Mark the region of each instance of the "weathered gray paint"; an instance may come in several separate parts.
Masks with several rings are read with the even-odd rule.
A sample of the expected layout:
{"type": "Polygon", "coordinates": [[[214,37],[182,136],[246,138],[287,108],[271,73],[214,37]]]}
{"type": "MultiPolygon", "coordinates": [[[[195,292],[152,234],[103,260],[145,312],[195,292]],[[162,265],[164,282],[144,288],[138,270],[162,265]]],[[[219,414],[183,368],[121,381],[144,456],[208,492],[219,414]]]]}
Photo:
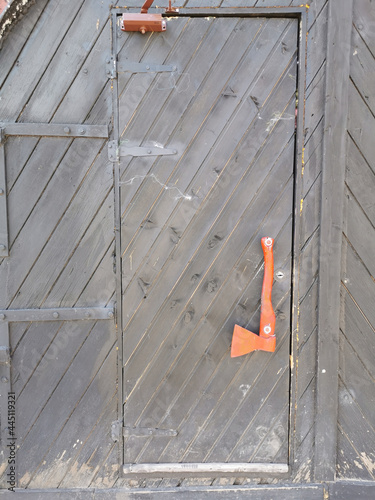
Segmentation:
{"type": "MultiPolygon", "coordinates": [[[[5,144],[9,210],[9,234],[13,260],[0,279],[9,281],[9,295],[0,287],[1,308],[104,307],[111,303],[115,287],[113,276],[113,212],[112,167],[107,169],[106,140],[94,139],[39,138],[25,137],[8,137],[5,144]],[[53,179],[66,165],[76,165],[71,187],[68,178],[53,179]],[[37,211],[49,214],[49,220],[40,225],[37,211]]],[[[20,439],[20,486],[101,488],[128,485],[125,480],[118,480],[119,458],[117,447],[110,439],[110,423],[117,419],[115,334],[110,322],[82,322],[73,336],[70,322],[14,323],[10,325],[13,371],[12,382],[18,397],[19,428],[28,431],[27,445],[20,439]],[[31,450],[39,447],[41,434],[47,439],[40,449],[45,461],[37,471],[31,450]],[[30,463],[23,462],[22,454],[30,455],[30,463]]],[[[373,370],[369,347],[373,337],[372,298],[373,187],[372,145],[373,95],[369,71],[362,70],[373,66],[374,45],[371,28],[374,6],[368,0],[354,3],[354,19],[349,92],[348,161],[346,177],[347,222],[344,226],[342,300],[340,347],[339,423],[337,464],[339,477],[373,480],[373,434],[371,425],[373,370]]],[[[21,21],[14,25],[1,50],[1,83],[0,122],[74,123],[107,124],[111,116],[110,82],[106,73],[110,48],[109,3],[78,1],[68,10],[58,1],[38,0],[21,21]]],[[[304,117],[298,117],[304,136],[303,149],[295,164],[300,178],[300,190],[296,192],[294,267],[296,319],[293,329],[293,388],[290,427],[293,438],[291,478],[296,482],[311,482],[315,456],[314,420],[316,413],[315,396],[318,323],[317,318],[320,235],[320,198],[321,194],[328,6],[336,1],[312,0],[307,13],[307,43],[304,117]]],[[[372,499],[374,486],[340,483],[319,488],[308,494],[353,498],[353,490],[372,499]]],[[[275,1],[210,0],[204,1],[177,2],[185,8],[212,6],[215,14],[225,7],[271,7],[275,1]]],[[[180,485],[177,492],[194,484],[194,479],[149,480],[146,486],[163,488],[180,485]]],[[[247,486],[258,479],[227,478],[214,481],[213,485],[240,483],[247,486]]],[[[124,498],[156,494],[148,491],[116,492],[124,498]]],[[[300,1],[278,0],[278,5],[299,7],[300,1]]],[[[186,489],[185,495],[211,494],[208,488],[195,493],[186,489]]],[[[119,273],[121,259],[120,244],[115,256],[119,273]]],[[[128,0],[127,5],[140,7],[138,0],[128,0]]],[[[98,496],[99,490],[88,489],[86,494],[98,496]]],[[[132,482],[131,486],[145,486],[144,482],[132,482]]],[[[336,459],[331,452],[330,471],[336,459]]],[[[20,494],[41,495],[30,490],[20,494]]],[[[259,495],[247,489],[248,495],[259,495]]]]}

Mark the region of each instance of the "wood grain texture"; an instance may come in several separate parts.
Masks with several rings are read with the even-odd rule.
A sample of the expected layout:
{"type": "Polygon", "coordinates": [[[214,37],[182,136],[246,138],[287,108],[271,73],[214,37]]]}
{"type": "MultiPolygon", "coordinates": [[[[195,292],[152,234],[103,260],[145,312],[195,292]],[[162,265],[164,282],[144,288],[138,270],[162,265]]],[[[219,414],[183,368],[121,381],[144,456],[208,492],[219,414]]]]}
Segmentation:
{"type": "MultiPolygon", "coordinates": [[[[370,1],[354,2],[352,32],[349,95],[349,108],[345,189],[345,224],[343,232],[343,254],[342,263],[340,341],[340,392],[338,422],[339,428],[337,474],[339,478],[354,478],[364,480],[374,480],[374,454],[370,448],[375,435],[373,422],[374,376],[374,363],[371,355],[375,329],[375,317],[373,310],[374,283],[375,269],[373,264],[375,227],[375,217],[373,202],[373,189],[375,181],[375,166],[373,152],[373,139],[369,133],[374,121],[374,91],[368,80],[375,68],[375,38],[373,28],[375,21],[375,7],[370,1]]],[[[363,491],[365,499],[367,493],[363,491]]]]}

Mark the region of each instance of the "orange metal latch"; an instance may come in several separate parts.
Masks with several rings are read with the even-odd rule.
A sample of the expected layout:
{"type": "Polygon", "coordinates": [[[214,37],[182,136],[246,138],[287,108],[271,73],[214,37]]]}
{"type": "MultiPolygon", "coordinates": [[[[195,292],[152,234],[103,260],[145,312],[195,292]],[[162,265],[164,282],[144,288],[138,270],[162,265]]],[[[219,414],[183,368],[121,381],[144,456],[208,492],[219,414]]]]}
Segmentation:
{"type": "Polygon", "coordinates": [[[162,32],[166,30],[166,21],[161,14],[148,14],[148,9],[152,4],[154,0],[146,0],[141,9],[141,13],[124,13],[122,17],[121,30],[124,31],[141,32],[143,35],[147,32],[162,32]]]}
{"type": "Polygon", "coordinates": [[[273,249],[274,239],[267,237],[263,237],[261,241],[265,263],[261,302],[260,334],[258,335],[235,324],[233,335],[231,351],[231,357],[235,357],[244,355],[255,350],[274,352],[276,347],[275,326],[275,314],[272,305],[271,298],[273,279],[274,268],[273,259],[273,249]]]}

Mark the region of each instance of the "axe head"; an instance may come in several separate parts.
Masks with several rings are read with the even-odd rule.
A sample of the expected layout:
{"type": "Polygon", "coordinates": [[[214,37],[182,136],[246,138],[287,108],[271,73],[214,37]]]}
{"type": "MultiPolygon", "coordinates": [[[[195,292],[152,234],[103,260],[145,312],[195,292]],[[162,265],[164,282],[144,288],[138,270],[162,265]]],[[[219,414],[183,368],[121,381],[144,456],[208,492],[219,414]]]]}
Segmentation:
{"type": "Polygon", "coordinates": [[[239,326],[240,325],[235,325],[233,334],[231,350],[231,357],[236,357],[244,355],[256,350],[260,350],[270,352],[274,352],[276,345],[276,337],[273,335],[269,337],[263,337],[256,334],[239,326]]]}

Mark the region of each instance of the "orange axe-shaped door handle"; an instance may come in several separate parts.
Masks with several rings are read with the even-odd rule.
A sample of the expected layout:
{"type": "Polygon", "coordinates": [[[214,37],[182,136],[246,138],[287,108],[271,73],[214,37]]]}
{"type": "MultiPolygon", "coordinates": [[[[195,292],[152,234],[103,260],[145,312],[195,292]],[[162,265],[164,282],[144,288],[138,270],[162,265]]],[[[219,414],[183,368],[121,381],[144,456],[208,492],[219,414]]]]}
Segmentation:
{"type": "Polygon", "coordinates": [[[235,357],[244,355],[255,350],[259,350],[271,352],[275,351],[276,344],[275,329],[275,314],[272,306],[271,297],[274,271],[273,256],[273,248],[274,240],[269,237],[263,237],[261,241],[265,262],[261,301],[260,333],[258,335],[235,324],[233,335],[231,350],[231,357],[235,357]]]}

